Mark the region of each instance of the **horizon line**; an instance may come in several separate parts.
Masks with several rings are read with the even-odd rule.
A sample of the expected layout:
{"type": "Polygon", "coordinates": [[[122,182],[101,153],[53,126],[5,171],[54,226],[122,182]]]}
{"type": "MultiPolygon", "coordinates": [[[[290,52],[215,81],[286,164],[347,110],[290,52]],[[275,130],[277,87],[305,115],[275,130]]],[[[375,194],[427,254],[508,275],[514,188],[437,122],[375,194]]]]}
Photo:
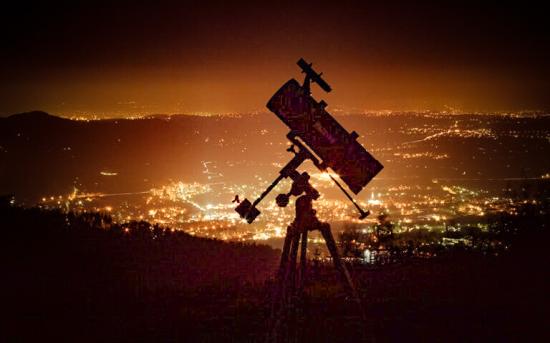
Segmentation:
{"type": "MultiPolygon", "coordinates": [[[[30,111],[8,114],[0,114],[0,119],[36,114],[41,114],[63,119],[80,121],[120,120],[157,119],[188,116],[189,117],[236,117],[272,114],[268,111],[224,112],[208,112],[204,111],[183,113],[145,113],[141,114],[133,113],[105,113],[93,112],[88,113],[80,112],[76,112],[71,114],[63,113],[53,113],[42,110],[34,110],[30,111]]],[[[520,116],[524,117],[541,116],[546,116],[550,115],[550,111],[546,110],[537,110],[493,111],[469,111],[447,110],[386,110],[360,110],[350,111],[336,110],[331,113],[335,116],[351,116],[364,115],[369,116],[412,115],[425,115],[429,114],[436,115],[467,115],[520,116]]]]}

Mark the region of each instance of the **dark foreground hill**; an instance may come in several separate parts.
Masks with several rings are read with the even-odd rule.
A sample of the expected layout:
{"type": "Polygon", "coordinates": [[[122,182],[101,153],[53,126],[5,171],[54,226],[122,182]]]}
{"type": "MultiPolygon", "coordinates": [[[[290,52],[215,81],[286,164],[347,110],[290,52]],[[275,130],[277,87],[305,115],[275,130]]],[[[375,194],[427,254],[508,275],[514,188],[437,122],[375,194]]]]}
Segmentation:
{"type": "MultiPolygon", "coordinates": [[[[112,223],[109,217],[99,214],[66,215],[59,212],[3,206],[0,210],[2,280],[0,289],[3,317],[0,341],[128,341],[233,342],[262,341],[269,305],[269,278],[277,264],[278,252],[267,247],[208,240],[138,222],[120,225],[112,223]]],[[[347,301],[331,267],[312,268],[305,310],[298,320],[302,329],[300,340],[306,342],[357,342],[363,338],[363,332],[368,328],[367,336],[379,341],[543,341],[549,323],[548,306],[548,257],[542,248],[548,243],[540,239],[498,258],[461,253],[455,253],[433,259],[367,269],[356,267],[353,271],[366,307],[368,323],[361,322],[353,303],[347,301]]]]}
{"type": "Polygon", "coordinates": [[[99,214],[65,215],[59,212],[9,207],[3,207],[0,215],[2,263],[2,300],[6,329],[0,335],[15,339],[45,339],[75,341],[87,340],[102,341],[148,339],[217,337],[240,337],[233,327],[235,319],[248,325],[247,320],[258,320],[255,313],[250,313],[248,302],[262,299],[247,294],[261,288],[265,280],[272,275],[279,253],[266,246],[232,243],[194,237],[182,232],[173,232],[145,222],[134,222],[124,225],[112,224],[110,217],[99,214]]]}

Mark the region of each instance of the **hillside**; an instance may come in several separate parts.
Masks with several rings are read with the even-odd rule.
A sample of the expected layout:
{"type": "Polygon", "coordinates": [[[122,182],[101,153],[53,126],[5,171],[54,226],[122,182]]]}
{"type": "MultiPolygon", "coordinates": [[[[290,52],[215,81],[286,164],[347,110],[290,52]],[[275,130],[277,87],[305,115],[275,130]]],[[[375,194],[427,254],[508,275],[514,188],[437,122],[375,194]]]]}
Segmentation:
{"type": "MultiPolygon", "coordinates": [[[[263,341],[269,311],[270,285],[268,281],[277,265],[278,252],[265,246],[246,245],[203,239],[140,222],[114,225],[108,216],[100,214],[65,215],[59,212],[3,206],[0,210],[0,227],[3,234],[0,247],[3,275],[0,292],[6,316],[0,338],[4,341],[163,341],[209,342],[218,341],[263,341]]],[[[547,234],[529,239],[539,244],[519,245],[503,257],[489,257],[473,253],[457,252],[428,260],[410,260],[404,263],[374,268],[353,267],[353,272],[366,308],[367,323],[361,321],[354,303],[347,300],[332,266],[311,267],[303,311],[299,318],[302,341],[335,342],[359,341],[365,335],[379,341],[439,341],[490,340],[505,341],[544,340],[548,318],[548,256],[542,248],[547,234]]]]}

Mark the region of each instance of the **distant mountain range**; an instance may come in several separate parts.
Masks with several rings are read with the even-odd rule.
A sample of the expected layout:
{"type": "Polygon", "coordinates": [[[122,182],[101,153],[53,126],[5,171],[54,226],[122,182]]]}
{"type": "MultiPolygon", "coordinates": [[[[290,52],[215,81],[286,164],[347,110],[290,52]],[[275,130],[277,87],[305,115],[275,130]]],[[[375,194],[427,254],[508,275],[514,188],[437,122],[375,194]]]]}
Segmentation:
{"type": "MultiPolygon", "coordinates": [[[[88,191],[128,192],[146,190],[165,183],[169,180],[206,181],[201,161],[232,161],[232,156],[239,158],[244,155],[241,151],[246,148],[248,157],[261,161],[266,152],[261,147],[253,144],[247,147],[246,141],[253,141],[266,134],[260,121],[265,118],[254,116],[235,118],[182,116],[161,117],[134,120],[116,119],[89,121],[79,121],[60,118],[44,112],[28,112],[0,119],[0,193],[16,193],[18,198],[32,202],[44,195],[70,193],[74,184],[88,191]]],[[[268,125],[282,131],[283,126],[274,118],[267,118],[268,125]]],[[[270,137],[284,144],[284,131],[270,137]]]]}
{"type": "MultiPolygon", "coordinates": [[[[80,121],[61,118],[37,111],[0,118],[0,194],[15,193],[19,201],[34,203],[43,196],[69,193],[75,184],[79,189],[91,192],[127,192],[148,190],[174,180],[189,182],[210,182],[204,171],[203,161],[216,162],[225,183],[248,183],[257,175],[269,180],[276,175],[281,165],[290,159],[285,136],[289,129],[272,114],[200,117],[196,116],[158,116],[136,120],[120,119],[80,121]]],[[[339,116],[338,120],[350,131],[354,130],[360,134],[359,141],[386,166],[376,180],[415,178],[429,181],[435,178],[479,178],[521,176],[536,177],[548,172],[550,118],[546,117],[515,118],[498,116],[409,114],[405,115],[359,115],[339,116]]]]}

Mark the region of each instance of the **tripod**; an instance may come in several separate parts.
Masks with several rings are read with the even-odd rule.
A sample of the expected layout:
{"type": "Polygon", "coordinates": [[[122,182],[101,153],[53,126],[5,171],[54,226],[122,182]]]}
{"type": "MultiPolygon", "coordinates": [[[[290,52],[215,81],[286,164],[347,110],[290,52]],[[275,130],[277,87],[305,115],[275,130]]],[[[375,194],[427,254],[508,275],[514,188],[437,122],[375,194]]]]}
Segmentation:
{"type": "Polygon", "coordinates": [[[329,224],[318,220],[316,213],[312,206],[313,200],[318,200],[319,192],[309,184],[309,175],[305,172],[294,177],[290,193],[277,196],[277,204],[282,207],[287,206],[290,195],[299,196],[296,202],[296,213],[295,220],[288,226],[283,247],[279,269],[276,278],[276,283],[273,294],[270,323],[269,322],[267,342],[297,341],[296,313],[298,309],[298,303],[303,297],[306,276],[307,258],[307,246],[308,232],[317,230],[321,232],[331,256],[335,267],[339,273],[342,281],[349,294],[358,305],[361,312],[362,319],[365,320],[365,316],[360,299],[349,273],[338,252],[335,240],[332,234],[329,224]],[[299,269],[298,266],[298,250],[300,251],[299,269]],[[287,332],[283,329],[286,321],[287,327],[287,332]]]}

